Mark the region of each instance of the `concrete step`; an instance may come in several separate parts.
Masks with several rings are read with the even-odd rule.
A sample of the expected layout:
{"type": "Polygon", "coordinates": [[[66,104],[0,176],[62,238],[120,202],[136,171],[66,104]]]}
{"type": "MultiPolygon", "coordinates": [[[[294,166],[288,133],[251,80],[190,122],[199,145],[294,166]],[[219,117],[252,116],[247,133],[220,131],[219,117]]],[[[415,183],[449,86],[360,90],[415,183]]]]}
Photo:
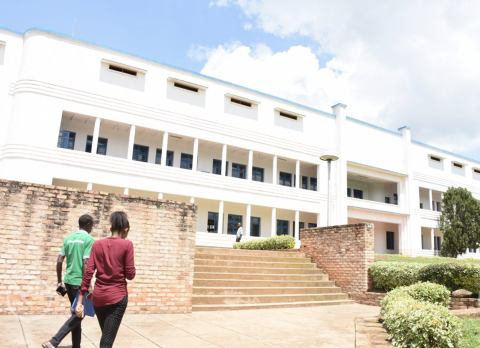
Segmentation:
{"type": "Polygon", "coordinates": [[[319,273],[315,274],[266,274],[256,273],[252,274],[248,273],[223,273],[201,272],[195,270],[194,275],[194,279],[212,279],[216,280],[223,279],[234,279],[257,280],[299,281],[299,280],[306,281],[304,280],[313,281],[328,281],[328,275],[319,273]]]}
{"type": "Polygon", "coordinates": [[[299,263],[303,263],[312,264],[311,259],[307,258],[297,257],[272,257],[265,255],[247,255],[217,254],[208,254],[200,253],[197,251],[195,255],[195,260],[200,259],[207,260],[205,259],[220,260],[228,260],[243,261],[266,262],[276,262],[299,263]]]}
{"type": "Polygon", "coordinates": [[[274,262],[276,261],[269,262],[234,260],[223,260],[201,259],[196,258],[195,261],[195,266],[222,266],[237,267],[276,268],[294,268],[317,269],[316,264],[312,263],[304,263],[274,262]]]}
{"type": "Polygon", "coordinates": [[[348,295],[343,293],[327,293],[325,294],[286,294],[270,295],[272,294],[264,295],[193,295],[193,305],[203,304],[201,305],[210,304],[244,304],[267,303],[277,303],[300,302],[323,301],[327,301],[348,300],[348,295]]]}
{"type": "Polygon", "coordinates": [[[197,287],[194,283],[193,291],[193,295],[239,295],[243,296],[248,295],[250,296],[255,295],[262,295],[299,294],[317,294],[338,293],[342,292],[340,288],[335,286],[327,287],[197,287]]]}
{"type": "Polygon", "coordinates": [[[249,280],[240,278],[238,279],[201,279],[195,278],[193,284],[194,287],[257,287],[265,288],[266,287],[334,287],[335,285],[334,281],[324,280],[325,281],[313,280],[296,280],[298,281],[290,280],[254,280],[249,280]]]}
{"type": "Polygon", "coordinates": [[[199,266],[195,265],[194,268],[194,272],[201,272],[224,273],[233,273],[266,274],[323,274],[322,269],[312,268],[308,269],[294,268],[268,268],[246,267],[239,267],[217,266],[209,266],[203,265],[199,266]]]}
{"type": "Polygon", "coordinates": [[[221,254],[253,256],[283,257],[295,257],[300,258],[305,257],[305,253],[301,252],[291,249],[289,249],[293,251],[281,251],[259,250],[251,250],[222,248],[200,247],[196,247],[196,253],[205,254],[221,254]]]}
{"type": "Polygon", "coordinates": [[[282,308],[298,307],[317,306],[340,305],[344,305],[353,304],[356,302],[352,300],[341,300],[337,301],[316,301],[298,302],[276,303],[267,303],[245,304],[234,304],[212,305],[193,305],[192,308],[193,311],[212,311],[231,310],[254,309],[282,308]]]}

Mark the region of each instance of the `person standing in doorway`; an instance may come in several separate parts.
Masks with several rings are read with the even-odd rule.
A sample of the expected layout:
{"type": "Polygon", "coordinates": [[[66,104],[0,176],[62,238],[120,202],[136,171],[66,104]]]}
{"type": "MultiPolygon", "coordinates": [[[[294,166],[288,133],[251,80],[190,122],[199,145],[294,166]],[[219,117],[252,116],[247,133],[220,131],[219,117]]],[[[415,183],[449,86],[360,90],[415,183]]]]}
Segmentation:
{"type": "Polygon", "coordinates": [[[241,225],[241,223],[239,223],[237,224],[236,241],[237,243],[240,242],[243,235],[243,229],[241,225]]]}
{"type": "Polygon", "coordinates": [[[117,211],[111,214],[110,218],[111,228],[111,237],[96,241],[92,247],[91,257],[88,263],[80,288],[80,293],[75,311],[79,318],[83,318],[84,312],[83,299],[87,290],[90,286],[93,275],[96,270],[96,279],[94,291],[92,298],[94,308],[102,333],[99,347],[104,348],[112,347],[128,303],[127,280],[134,279],[136,272],[134,261],[134,251],[133,244],[130,240],[126,240],[130,227],[126,212],[117,211]]]}
{"type": "MultiPolygon", "coordinates": [[[[93,218],[90,215],[86,214],[80,217],[78,221],[79,227],[78,231],[66,237],[56,264],[57,278],[58,282],[57,286],[57,290],[61,290],[63,294],[67,293],[71,306],[75,300],[80,285],[82,281],[82,277],[88,261],[94,240],[90,234],[94,224],[93,218]],[[67,260],[67,266],[64,279],[62,283],[62,268],[65,257],[67,260]]],[[[71,332],[72,336],[72,348],[80,348],[82,331],[81,326],[82,318],[79,318],[75,313],[71,313],[71,317],[67,320],[57,333],[51,340],[47,341],[42,344],[42,348],[57,348],[61,341],[71,332]]]]}

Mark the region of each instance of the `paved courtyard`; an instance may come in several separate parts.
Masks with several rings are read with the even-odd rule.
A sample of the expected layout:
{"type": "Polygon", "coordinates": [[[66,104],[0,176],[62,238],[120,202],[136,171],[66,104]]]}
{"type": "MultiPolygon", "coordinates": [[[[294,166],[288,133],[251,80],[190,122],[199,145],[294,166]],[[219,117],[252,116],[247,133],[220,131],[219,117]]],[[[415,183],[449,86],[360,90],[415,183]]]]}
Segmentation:
{"type": "MultiPolygon", "coordinates": [[[[131,314],[124,317],[115,344],[116,348],[130,347],[141,348],[161,347],[166,348],[184,348],[243,347],[254,348],[271,347],[306,348],[310,347],[331,348],[355,348],[355,336],[354,319],[358,317],[371,317],[379,314],[379,307],[354,304],[352,305],[248,310],[205,312],[196,312],[189,314],[131,314]]],[[[0,316],[0,324],[2,335],[0,339],[0,347],[17,348],[34,347],[38,348],[56,332],[66,319],[67,315],[29,316],[25,315],[17,316],[0,316]]],[[[83,323],[82,348],[98,347],[101,334],[96,318],[87,317],[83,323]]],[[[71,347],[71,339],[68,335],[59,347],[63,348],[71,347]]]]}

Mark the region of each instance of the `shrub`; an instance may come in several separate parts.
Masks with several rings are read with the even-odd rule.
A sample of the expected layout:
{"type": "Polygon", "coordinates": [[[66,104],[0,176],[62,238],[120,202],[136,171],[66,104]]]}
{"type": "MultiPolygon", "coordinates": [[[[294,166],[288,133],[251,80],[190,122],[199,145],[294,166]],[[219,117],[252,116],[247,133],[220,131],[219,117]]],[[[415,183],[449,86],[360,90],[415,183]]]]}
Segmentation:
{"type": "Polygon", "coordinates": [[[429,283],[418,283],[408,287],[400,287],[388,293],[381,303],[381,313],[384,324],[389,331],[389,336],[394,346],[407,346],[412,348],[449,347],[453,348],[458,347],[461,338],[460,321],[448,310],[448,289],[440,285],[429,283]]]}
{"type": "Polygon", "coordinates": [[[284,235],[280,236],[271,237],[266,239],[253,240],[246,242],[234,243],[233,246],[234,249],[265,250],[286,249],[290,249],[294,248],[295,244],[295,239],[291,236],[284,235]]]}
{"type": "Polygon", "coordinates": [[[380,289],[391,290],[399,286],[406,286],[414,284],[422,280],[422,270],[426,265],[412,263],[392,262],[384,262],[380,261],[372,264],[369,268],[369,273],[371,274],[375,288],[380,289]]]}
{"type": "Polygon", "coordinates": [[[431,281],[446,286],[451,291],[459,289],[466,289],[475,293],[479,293],[480,279],[480,266],[469,264],[461,264],[453,262],[447,263],[427,265],[422,271],[422,280],[427,281],[431,281]]]}

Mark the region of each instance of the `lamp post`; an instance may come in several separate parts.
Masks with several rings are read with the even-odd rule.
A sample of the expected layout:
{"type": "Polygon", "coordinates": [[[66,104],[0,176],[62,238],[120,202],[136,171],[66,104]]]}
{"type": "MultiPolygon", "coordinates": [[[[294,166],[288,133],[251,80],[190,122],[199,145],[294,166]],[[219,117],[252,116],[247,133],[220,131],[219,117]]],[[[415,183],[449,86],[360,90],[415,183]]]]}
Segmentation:
{"type": "Polygon", "coordinates": [[[339,159],[340,158],[334,155],[323,155],[319,158],[322,160],[328,162],[328,181],[327,210],[327,226],[331,225],[330,224],[330,211],[329,213],[330,207],[330,180],[331,166],[331,162],[339,159]]]}

